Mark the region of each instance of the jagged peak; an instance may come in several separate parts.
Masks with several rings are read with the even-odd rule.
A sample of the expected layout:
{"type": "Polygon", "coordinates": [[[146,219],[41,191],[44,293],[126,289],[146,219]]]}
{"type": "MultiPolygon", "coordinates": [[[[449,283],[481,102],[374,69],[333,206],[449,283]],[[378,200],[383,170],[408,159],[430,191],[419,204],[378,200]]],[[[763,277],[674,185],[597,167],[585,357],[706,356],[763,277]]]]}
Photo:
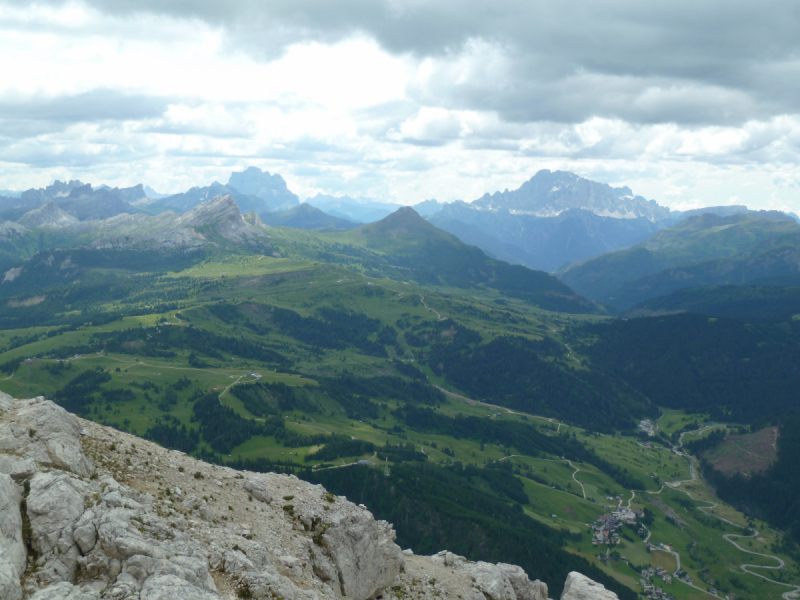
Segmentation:
{"type": "Polygon", "coordinates": [[[267,227],[263,222],[259,216],[255,211],[256,210],[252,210],[243,216],[244,221],[253,226],[262,227],[267,227]]]}
{"type": "Polygon", "coordinates": [[[78,219],[63,210],[51,199],[47,201],[44,205],[27,212],[18,219],[18,223],[29,227],[54,226],[65,226],[77,223],[78,219]]]}

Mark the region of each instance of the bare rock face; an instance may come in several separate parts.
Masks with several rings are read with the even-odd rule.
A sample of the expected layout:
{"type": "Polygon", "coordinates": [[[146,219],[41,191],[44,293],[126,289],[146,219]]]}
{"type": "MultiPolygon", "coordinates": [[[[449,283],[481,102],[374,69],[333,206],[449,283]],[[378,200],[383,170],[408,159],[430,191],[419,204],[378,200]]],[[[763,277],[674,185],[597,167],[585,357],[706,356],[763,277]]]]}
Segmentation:
{"type": "Polygon", "coordinates": [[[561,600],[618,600],[618,596],[614,593],[608,590],[602,585],[577,572],[574,571],[569,574],[565,584],[564,590],[561,596],[561,600]]]}
{"type": "Polygon", "coordinates": [[[0,474],[0,598],[14,600],[22,599],[22,591],[20,585],[20,576],[25,572],[26,558],[26,551],[22,536],[22,517],[20,511],[21,494],[9,475],[0,474]]]}
{"type": "Polygon", "coordinates": [[[431,558],[432,562],[442,565],[450,570],[466,574],[472,582],[473,590],[479,593],[473,596],[477,600],[548,600],[548,588],[546,584],[538,580],[531,581],[525,571],[519,566],[502,563],[493,564],[480,561],[473,562],[447,551],[443,551],[431,558]]]}
{"type": "MultiPolygon", "coordinates": [[[[0,463],[0,468],[12,475],[20,476],[36,468],[33,463],[65,470],[83,476],[91,475],[93,467],[81,450],[80,435],[83,428],[79,419],[52,402],[39,398],[13,403],[0,414],[0,452],[8,453],[0,463]]],[[[9,406],[10,397],[2,393],[5,398],[3,403],[0,407],[9,406]]]]}
{"type": "Polygon", "coordinates": [[[63,472],[38,473],[32,478],[27,504],[27,513],[31,526],[32,546],[40,555],[39,561],[43,566],[43,580],[47,582],[58,582],[71,580],[74,574],[79,552],[73,536],[73,529],[84,511],[84,499],[88,491],[88,486],[83,482],[63,472]]]}
{"type": "Polygon", "coordinates": [[[98,596],[93,594],[85,593],[81,589],[66,582],[56,584],[52,585],[35,593],[29,600],[97,600],[98,596]]]}
{"type": "MultiPolygon", "coordinates": [[[[321,533],[313,539],[317,547],[313,550],[314,567],[321,577],[340,582],[342,596],[358,598],[373,598],[389,587],[397,576],[403,563],[401,549],[394,542],[396,536],[392,526],[384,521],[375,521],[370,512],[345,502],[339,502],[320,526],[321,533]]],[[[311,516],[311,524],[317,516],[311,516]]]]}

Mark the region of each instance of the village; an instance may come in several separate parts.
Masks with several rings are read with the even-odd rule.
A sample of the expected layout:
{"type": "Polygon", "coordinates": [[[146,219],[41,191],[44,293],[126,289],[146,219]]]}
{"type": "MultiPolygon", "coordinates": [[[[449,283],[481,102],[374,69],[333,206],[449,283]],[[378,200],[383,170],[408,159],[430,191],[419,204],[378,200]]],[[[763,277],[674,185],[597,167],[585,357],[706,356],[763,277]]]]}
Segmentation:
{"type": "MultiPolygon", "coordinates": [[[[644,516],[644,512],[639,509],[620,508],[611,513],[602,514],[590,527],[593,535],[592,540],[592,545],[595,546],[603,544],[614,545],[619,543],[619,533],[616,531],[625,524],[634,525],[644,516]]],[[[615,500],[619,501],[621,500],[618,496],[615,500]]],[[[609,496],[607,499],[612,500],[609,496]]]]}
{"type": "MultiPolygon", "coordinates": [[[[620,544],[620,535],[617,531],[625,525],[635,526],[644,516],[644,510],[621,507],[614,511],[601,515],[590,527],[592,531],[592,538],[591,542],[593,546],[604,545],[612,546],[620,544]]],[[[643,589],[643,593],[646,598],[654,600],[675,600],[674,595],[666,592],[660,587],[653,583],[652,578],[657,577],[661,579],[665,585],[671,585],[673,581],[673,575],[669,573],[662,567],[649,566],[641,570],[641,578],[639,582],[643,589]]],[[[646,530],[642,524],[637,533],[643,537],[647,534],[646,530]]],[[[688,574],[683,573],[683,580],[691,585],[692,581],[688,574]]],[[[670,551],[669,546],[661,544],[663,550],[670,551]]],[[[620,497],[614,498],[609,497],[605,499],[620,501],[620,497]]],[[[603,554],[600,561],[604,562],[608,559],[603,554]]],[[[657,547],[648,545],[653,548],[657,547]]]]}

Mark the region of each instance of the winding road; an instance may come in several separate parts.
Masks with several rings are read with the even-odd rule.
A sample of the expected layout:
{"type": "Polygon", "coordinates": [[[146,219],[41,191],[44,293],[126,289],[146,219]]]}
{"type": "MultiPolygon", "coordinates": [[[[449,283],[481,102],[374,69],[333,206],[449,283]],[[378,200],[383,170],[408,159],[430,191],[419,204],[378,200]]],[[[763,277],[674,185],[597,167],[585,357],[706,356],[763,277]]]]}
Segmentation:
{"type": "MultiPolygon", "coordinates": [[[[745,549],[733,540],[740,539],[756,538],[760,532],[751,529],[753,535],[722,534],[722,538],[744,553],[776,561],[777,565],[771,566],[741,563],[738,567],[744,572],[762,579],[771,583],[792,588],[781,595],[784,600],[790,600],[798,597],[800,593],[800,586],[775,580],[751,569],[760,569],[779,570],[785,568],[785,562],[777,556],[757,552],[745,549]]],[[[722,517],[712,512],[718,503],[707,500],[696,498],[688,491],[681,488],[681,484],[698,481],[693,457],[683,453],[690,462],[690,479],[669,482],[665,485],[683,493],[696,502],[706,502],[709,506],[697,507],[703,514],[716,518],[732,526],[742,529],[746,529],[745,527],[722,517]]],[[[683,438],[686,433],[702,433],[720,425],[710,425],[694,431],[681,433],[677,448],[683,448],[683,438]]],[[[677,563],[675,576],[680,569],[680,556],[678,552],[664,550],[658,547],[658,550],[671,553],[676,557],[677,563]]],[[[709,595],[715,597],[707,591],[686,582],[676,577],[677,580],[709,595]]],[[[644,493],[656,495],[661,493],[665,486],[663,486],[657,491],[644,491],[644,493]]],[[[651,532],[645,527],[648,533],[644,542],[652,548],[657,548],[648,542],[651,532]]],[[[629,509],[636,492],[632,490],[632,494],[628,502],[629,509]]]]}

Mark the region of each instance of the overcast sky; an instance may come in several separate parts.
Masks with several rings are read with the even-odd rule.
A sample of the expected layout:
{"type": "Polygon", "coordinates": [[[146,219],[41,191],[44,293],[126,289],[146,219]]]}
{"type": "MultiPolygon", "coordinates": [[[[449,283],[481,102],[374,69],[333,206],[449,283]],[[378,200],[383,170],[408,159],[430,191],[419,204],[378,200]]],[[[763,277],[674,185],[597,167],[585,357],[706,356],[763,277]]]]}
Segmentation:
{"type": "Polygon", "coordinates": [[[614,185],[629,185],[635,192],[677,209],[740,202],[755,208],[800,209],[800,5],[784,1],[621,1],[387,0],[97,0],[29,3],[0,1],[0,189],[26,189],[66,178],[122,186],[141,182],[168,193],[227,179],[229,172],[253,165],[281,174],[301,198],[320,192],[364,196],[412,204],[427,198],[472,200],[487,192],[517,187],[541,168],[569,170],[614,185]]]}

